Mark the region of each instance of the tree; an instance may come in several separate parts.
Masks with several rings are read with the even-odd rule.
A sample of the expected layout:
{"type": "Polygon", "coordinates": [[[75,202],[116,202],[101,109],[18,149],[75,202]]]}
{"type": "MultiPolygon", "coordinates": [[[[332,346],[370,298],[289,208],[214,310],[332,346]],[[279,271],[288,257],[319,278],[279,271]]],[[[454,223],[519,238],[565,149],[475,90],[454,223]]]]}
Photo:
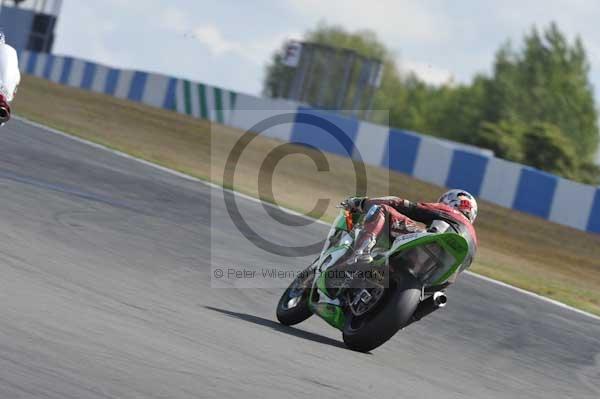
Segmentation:
{"type": "Polygon", "coordinates": [[[534,27],[524,39],[524,48],[520,51],[515,51],[510,42],[505,43],[497,53],[494,65],[494,74],[489,83],[487,96],[488,102],[484,107],[486,111],[484,117],[486,121],[496,123],[503,120],[515,120],[525,123],[549,123],[555,125],[571,142],[577,150],[577,155],[587,161],[591,160],[596,151],[599,136],[597,122],[598,117],[595,107],[592,87],[588,79],[589,65],[580,37],[570,44],[554,22],[548,28],[541,33],[534,27]]]}
{"type": "Polygon", "coordinates": [[[600,166],[597,165],[591,162],[581,162],[579,165],[578,171],[576,179],[584,183],[594,185],[600,185],[600,166]]]}
{"type": "Polygon", "coordinates": [[[411,103],[405,108],[404,117],[396,117],[396,113],[392,112],[392,124],[400,123],[422,132],[476,145],[493,150],[497,156],[510,160],[523,163],[567,177],[590,183],[600,183],[600,170],[591,163],[598,144],[599,133],[597,122],[598,118],[591,85],[589,81],[589,65],[583,45],[578,37],[571,44],[553,23],[541,33],[535,27],[525,36],[522,49],[516,51],[511,42],[504,43],[496,54],[492,76],[477,75],[469,85],[431,87],[421,83],[405,86],[411,103]]]}
{"type": "Polygon", "coordinates": [[[536,168],[571,178],[576,177],[578,165],[575,146],[564,135],[557,126],[547,123],[535,123],[528,126],[522,137],[523,143],[523,159],[525,163],[536,168]]]}
{"type": "MultiPolygon", "coordinates": [[[[476,145],[493,150],[497,156],[589,183],[600,184],[600,170],[592,161],[599,142],[598,116],[589,77],[589,64],[583,44],[579,36],[570,42],[554,22],[540,32],[535,26],[524,36],[522,47],[516,48],[509,40],[501,45],[495,56],[492,76],[478,75],[468,84],[448,84],[436,86],[425,83],[413,73],[398,71],[393,56],[372,31],[349,32],[338,26],[319,24],[316,29],[305,33],[306,41],[355,50],[363,55],[382,59],[385,65],[382,84],[374,99],[374,109],[389,110],[389,124],[393,127],[410,130],[476,145]]],[[[288,87],[294,72],[281,64],[281,53],[275,53],[268,68],[264,88],[264,94],[277,97],[288,87]]],[[[342,71],[334,71],[333,76],[340,75],[342,71]]],[[[344,104],[341,108],[349,108],[351,104],[344,104]]],[[[383,124],[388,120],[374,120],[383,124]]],[[[318,60],[317,65],[328,60],[318,60]]]]}
{"type": "Polygon", "coordinates": [[[526,126],[516,122],[511,122],[503,121],[497,124],[489,122],[483,122],[477,134],[472,135],[468,143],[492,150],[496,156],[516,162],[523,162],[525,156],[523,146],[523,139],[526,126]]]}
{"type": "Polygon", "coordinates": [[[519,122],[503,121],[497,124],[486,122],[482,123],[478,133],[468,143],[492,150],[498,157],[528,165],[546,171],[568,178],[595,185],[600,184],[600,167],[589,162],[580,159],[577,155],[577,151],[573,143],[567,139],[557,126],[547,123],[524,124],[519,122]]]}

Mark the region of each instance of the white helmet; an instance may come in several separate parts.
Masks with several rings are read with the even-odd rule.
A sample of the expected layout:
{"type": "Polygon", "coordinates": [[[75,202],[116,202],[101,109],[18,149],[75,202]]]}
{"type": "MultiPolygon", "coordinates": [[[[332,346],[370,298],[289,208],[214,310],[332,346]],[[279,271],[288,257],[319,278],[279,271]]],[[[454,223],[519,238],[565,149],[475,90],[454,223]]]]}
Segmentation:
{"type": "Polygon", "coordinates": [[[478,206],[476,201],[474,197],[469,193],[465,190],[453,189],[445,193],[439,198],[438,202],[445,204],[461,212],[464,216],[468,218],[471,223],[475,221],[477,214],[478,210],[478,206]]]}

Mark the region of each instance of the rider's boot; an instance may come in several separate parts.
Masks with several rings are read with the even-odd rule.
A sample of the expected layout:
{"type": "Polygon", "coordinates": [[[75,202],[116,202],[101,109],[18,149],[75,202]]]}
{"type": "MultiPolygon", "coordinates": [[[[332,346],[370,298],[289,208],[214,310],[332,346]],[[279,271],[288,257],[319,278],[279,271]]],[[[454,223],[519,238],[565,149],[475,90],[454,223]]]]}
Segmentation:
{"type": "Polygon", "coordinates": [[[365,217],[363,228],[360,232],[355,241],[355,251],[353,256],[354,262],[369,263],[373,260],[373,256],[371,255],[371,251],[375,245],[378,237],[385,225],[386,221],[386,213],[383,207],[375,205],[370,207],[365,217]]]}
{"type": "Polygon", "coordinates": [[[373,260],[373,256],[371,255],[371,251],[375,245],[377,241],[376,235],[363,231],[356,241],[357,246],[356,247],[353,255],[353,259],[354,263],[369,263],[373,260]]]}

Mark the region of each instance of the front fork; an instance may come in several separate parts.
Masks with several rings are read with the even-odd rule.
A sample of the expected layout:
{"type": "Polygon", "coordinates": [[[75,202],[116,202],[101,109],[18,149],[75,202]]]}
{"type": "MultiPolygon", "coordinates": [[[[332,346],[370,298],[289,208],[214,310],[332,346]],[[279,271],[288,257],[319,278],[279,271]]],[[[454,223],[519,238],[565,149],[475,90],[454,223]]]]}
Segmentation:
{"type": "MultiPolygon", "coordinates": [[[[315,279],[312,286],[309,298],[309,306],[312,312],[320,317],[333,327],[342,330],[346,322],[347,318],[345,307],[341,300],[337,297],[331,297],[327,288],[326,273],[329,268],[336,265],[337,261],[343,257],[347,251],[352,250],[350,246],[332,248],[315,266],[315,279]]],[[[387,267],[383,259],[380,266],[387,267]]]]}

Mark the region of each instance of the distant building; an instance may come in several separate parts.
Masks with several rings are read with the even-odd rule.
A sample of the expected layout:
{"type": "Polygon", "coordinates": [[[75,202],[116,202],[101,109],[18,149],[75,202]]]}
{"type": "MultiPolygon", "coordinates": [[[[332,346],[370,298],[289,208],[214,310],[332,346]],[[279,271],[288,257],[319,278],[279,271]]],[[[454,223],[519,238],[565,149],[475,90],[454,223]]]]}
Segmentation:
{"type": "Polygon", "coordinates": [[[62,5],[62,0],[0,0],[0,28],[4,33],[6,37],[6,42],[12,46],[19,52],[26,50],[47,53],[51,53],[54,42],[55,29],[57,21],[62,5]]]}

